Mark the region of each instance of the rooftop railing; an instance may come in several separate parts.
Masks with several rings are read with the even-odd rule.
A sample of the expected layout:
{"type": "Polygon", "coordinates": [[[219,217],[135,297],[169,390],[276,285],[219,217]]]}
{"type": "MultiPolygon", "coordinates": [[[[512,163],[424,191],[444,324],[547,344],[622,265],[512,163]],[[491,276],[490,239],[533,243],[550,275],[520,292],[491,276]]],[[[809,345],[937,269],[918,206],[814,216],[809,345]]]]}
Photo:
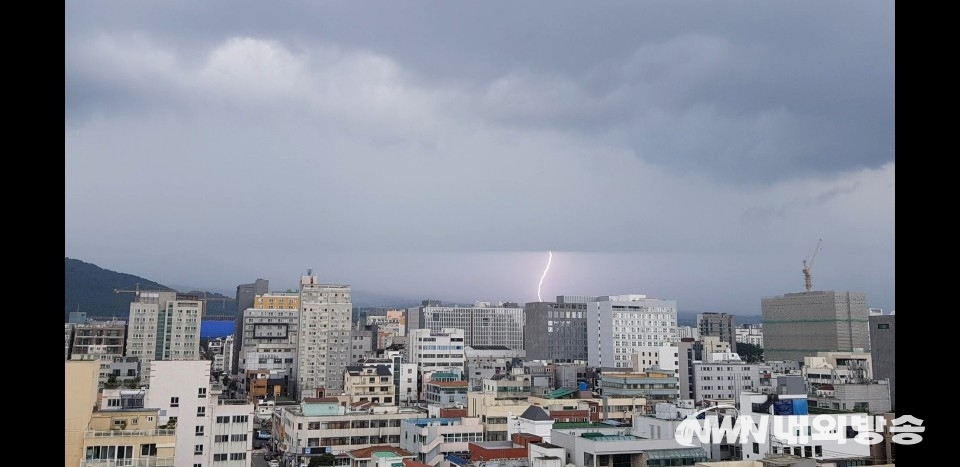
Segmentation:
{"type": "Polygon", "coordinates": [[[167,436],[175,436],[177,430],[173,429],[152,429],[150,430],[110,430],[88,431],[84,432],[84,438],[124,437],[144,437],[167,436]]]}

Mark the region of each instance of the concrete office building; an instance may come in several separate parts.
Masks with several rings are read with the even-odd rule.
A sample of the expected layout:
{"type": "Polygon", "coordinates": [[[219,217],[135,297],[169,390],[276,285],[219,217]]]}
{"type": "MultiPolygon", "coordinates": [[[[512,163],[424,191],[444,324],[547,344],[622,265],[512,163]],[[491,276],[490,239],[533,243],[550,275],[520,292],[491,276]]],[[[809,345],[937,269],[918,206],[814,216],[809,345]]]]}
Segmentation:
{"type": "Polygon", "coordinates": [[[233,375],[242,373],[242,368],[238,363],[241,359],[243,343],[241,330],[243,329],[244,311],[249,308],[254,307],[256,296],[268,293],[269,289],[269,281],[264,279],[257,279],[254,283],[238,285],[236,291],[236,311],[237,315],[235,321],[235,339],[232,356],[232,361],[236,363],[231,370],[233,375]]]}
{"type": "Polygon", "coordinates": [[[272,298],[278,296],[276,293],[256,297],[261,301],[254,306],[243,311],[243,323],[238,333],[242,347],[239,353],[239,367],[243,372],[257,368],[248,362],[247,357],[252,352],[256,351],[261,345],[266,344],[270,347],[275,347],[279,344],[298,346],[299,329],[300,323],[299,297],[282,297],[290,299],[290,303],[281,308],[264,303],[266,297],[272,298]],[[291,305],[295,308],[287,308],[291,305]]]}
{"type": "Polygon", "coordinates": [[[111,373],[110,365],[115,359],[124,357],[126,326],[126,322],[119,320],[111,320],[109,321],[91,321],[81,324],[75,324],[73,331],[73,342],[70,348],[69,360],[95,360],[100,362],[100,372],[99,381],[101,386],[107,381],[111,373]]]}
{"type": "Polygon", "coordinates": [[[762,326],[757,324],[751,324],[738,327],[735,331],[737,343],[745,343],[757,346],[763,348],[763,339],[762,326]]]}
{"type": "Polygon", "coordinates": [[[631,356],[642,347],[659,346],[677,341],[676,333],[677,325],[677,304],[675,300],[667,300],[648,298],[644,295],[631,294],[627,295],[602,296],[587,304],[587,322],[588,364],[594,367],[619,368],[628,369],[632,367],[631,356]]]}
{"type": "Polygon", "coordinates": [[[724,313],[709,312],[697,314],[697,324],[698,332],[700,337],[711,336],[719,337],[721,341],[729,343],[732,352],[736,353],[736,333],[735,316],[730,314],[724,313]]]}
{"type": "Polygon", "coordinates": [[[377,353],[376,345],[377,341],[376,334],[377,336],[376,325],[366,325],[361,322],[357,322],[351,330],[349,338],[350,340],[350,360],[351,364],[366,359],[376,357],[377,353]]]}
{"type": "Polygon", "coordinates": [[[328,393],[339,394],[343,389],[343,374],[350,361],[350,338],[352,318],[352,306],[351,289],[349,285],[321,284],[309,269],[306,275],[301,276],[300,287],[300,325],[297,388],[298,399],[322,396],[328,393]]]}
{"type": "Polygon", "coordinates": [[[586,313],[587,303],[571,301],[570,297],[558,296],[555,302],[536,302],[526,303],[523,310],[524,322],[523,342],[527,358],[533,360],[544,360],[556,363],[569,363],[587,360],[587,320],[586,313]]]}
{"type": "Polygon", "coordinates": [[[387,310],[385,315],[379,316],[367,316],[366,324],[371,326],[371,328],[374,332],[374,350],[379,352],[383,350],[391,347],[395,344],[400,344],[405,343],[405,339],[407,326],[406,319],[406,312],[403,310],[387,310]]]}
{"type": "MultiPolygon", "coordinates": [[[[175,291],[145,291],[139,290],[135,301],[130,306],[130,311],[127,327],[127,345],[125,356],[137,357],[140,361],[143,369],[149,368],[152,361],[193,360],[200,359],[200,330],[203,301],[192,299],[181,299],[175,291]]],[[[143,382],[149,383],[150,373],[144,371],[143,382]]]]}
{"type": "Polygon", "coordinates": [[[418,364],[421,371],[428,371],[433,370],[463,374],[466,359],[465,355],[464,330],[457,328],[449,328],[436,331],[428,329],[415,330],[408,335],[408,341],[405,351],[405,358],[409,363],[418,364]]]}
{"type": "Polygon", "coordinates": [[[895,412],[895,313],[883,315],[881,310],[878,314],[871,313],[869,317],[870,335],[870,350],[873,366],[873,378],[880,380],[885,379],[889,380],[891,408],[895,412]]]}
{"type": "Polygon", "coordinates": [[[735,359],[694,362],[694,399],[699,402],[706,400],[714,401],[719,400],[739,401],[741,394],[747,392],[759,392],[762,367],[755,363],[748,363],[735,359]]]}
{"type": "Polygon", "coordinates": [[[524,349],[524,309],[514,303],[502,302],[495,304],[488,302],[477,302],[472,306],[445,306],[433,304],[419,307],[417,321],[422,328],[437,332],[450,328],[463,329],[466,346],[503,345],[513,349],[524,349]]]}
{"type": "Polygon", "coordinates": [[[671,370],[679,377],[680,360],[678,343],[665,343],[660,346],[643,347],[639,347],[631,357],[631,369],[636,372],[642,372],[648,369],[671,370]]]}
{"type": "Polygon", "coordinates": [[[813,356],[818,352],[841,351],[870,352],[870,342],[867,301],[865,293],[836,291],[813,291],[761,298],[761,305],[765,361],[789,360],[802,361],[804,356],[813,356]]]}

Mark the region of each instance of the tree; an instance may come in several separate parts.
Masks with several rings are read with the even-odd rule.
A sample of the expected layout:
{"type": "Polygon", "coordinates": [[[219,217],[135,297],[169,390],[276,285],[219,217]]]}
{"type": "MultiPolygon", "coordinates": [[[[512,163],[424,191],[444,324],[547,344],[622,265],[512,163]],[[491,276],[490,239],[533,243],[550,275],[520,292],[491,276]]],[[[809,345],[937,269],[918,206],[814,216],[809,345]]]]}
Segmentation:
{"type": "Polygon", "coordinates": [[[329,453],[325,453],[319,456],[312,457],[307,467],[312,467],[331,466],[335,465],[336,460],[335,456],[329,453]]]}
{"type": "Polygon", "coordinates": [[[763,362],[763,348],[754,344],[739,342],[737,344],[737,353],[745,362],[752,363],[758,363],[763,362]]]}
{"type": "Polygon", "coordinates": [[[117,381],[117,377],[112,374],[108,376],[108,380],[104,383],[104,388],[110,389],[114,389],[118,387],[119,387],[119,383],[117,381]]]}

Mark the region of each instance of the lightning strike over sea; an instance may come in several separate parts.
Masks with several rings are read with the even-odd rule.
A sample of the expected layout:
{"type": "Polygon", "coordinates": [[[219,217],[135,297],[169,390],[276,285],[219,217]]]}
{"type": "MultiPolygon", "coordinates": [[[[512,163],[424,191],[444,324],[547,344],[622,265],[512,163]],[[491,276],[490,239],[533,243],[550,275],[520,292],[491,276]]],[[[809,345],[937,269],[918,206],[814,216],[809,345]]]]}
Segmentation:
{"type": "Polygon", "coordinates": [[[549,269],[550,265],[552,261],[552,251],[549,251],[549,255],[547,264],[538,284],[538,288],[537,292],[538,300],[542,302],[541,293],[541,289],[543,281],[549,269]]]}

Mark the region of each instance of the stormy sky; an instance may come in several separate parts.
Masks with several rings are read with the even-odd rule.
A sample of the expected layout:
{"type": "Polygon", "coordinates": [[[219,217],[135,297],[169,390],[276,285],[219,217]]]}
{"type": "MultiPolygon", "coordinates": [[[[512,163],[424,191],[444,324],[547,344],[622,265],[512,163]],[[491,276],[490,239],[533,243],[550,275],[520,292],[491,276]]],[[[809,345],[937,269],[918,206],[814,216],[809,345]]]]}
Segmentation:
{"type": "Polygon", "coordinates": [[[325,283],[350,284],[356,291],[420,300],[529,302],[564,295],[640,294],[677,301],[680,310],[759,314],[761,297],[804,291],[803,260],[811,261],[812,289],[865,292],[870,307],[895,309],[894,1],[623,1],[589,2],[291,1],[150,1],[65,2],[65,256],[174,286],[201,288],[233,295],[237,285],[264,277],[276,291],[294,288],[309,268],[325,283]]]}

